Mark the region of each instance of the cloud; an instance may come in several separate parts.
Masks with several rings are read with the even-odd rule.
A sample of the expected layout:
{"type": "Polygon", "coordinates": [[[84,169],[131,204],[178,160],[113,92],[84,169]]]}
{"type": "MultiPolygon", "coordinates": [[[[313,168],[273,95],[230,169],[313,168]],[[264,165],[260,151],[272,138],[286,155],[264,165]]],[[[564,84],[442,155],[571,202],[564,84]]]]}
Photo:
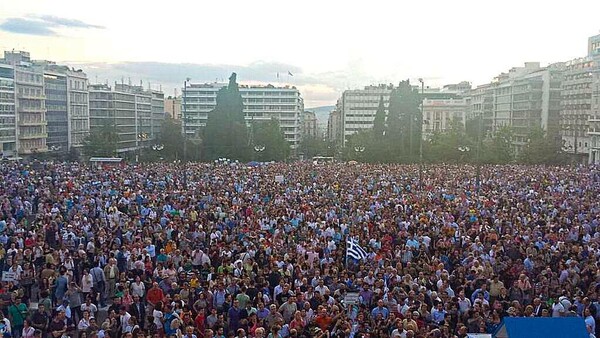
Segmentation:
{"type": "Polygon", "coordinates": [[[9,18],[0,24],[0,30],[12,33],[42,36],[53,36],[57,35],[56,32],[49,28],[49,26],[46,22],[19,18],[9,18]]]}
{"type": "Polygon", "coordinates": [[[74,28],[99,29],[105,29],[105,27],[103,26],[90,24],[82,21],[81,20],[64,18],[54,16],[44,15],[37,18],[50,24],[54,24],[60,26],[74,28]]]}
{"type": "Polygon", "coordinates": [[[338,72],[331,72],[319,74],[306,74],[302,68],[289,64],[265,61],[258,61],[245,65],[215,64],[193,64],[187,63],[181,64],[157,62],[85,63],[69,63],[82,69],[87,73],[91,83],[99,82],[112,84],[122,80],[126,83],[130,81],[134,84],[139,84],[142,79],[145,87],[150,83],[154,89],[161,85],[166,95],[173,95],[175,87],[180,94],[185,78],[190,77],[192,83],[203,83],[226,82],[232,72],[236,72],[238,81],[243,84],[258,84],[291,85],[296,86],[301,92],[307,107],[334,104],[348,82],[348,76],[338,72]],[[288,75],[288,71],[294,75],[288,75]]]}
{"type": "Polygon", "coordinates": [[[284,63],[265,61],[257,61],[246,65],[218,64],[207,64],[151,62],[88,63],[64,62],[84,70],[87,73],[91,83],[105,83],[112,84],[123,81],[126,83],[139,84],[141,79],[146,88],[150,83],[155,90],[161,85],[166,95],[173,95],[175,88],[180,95],[183,83],[188,76],[192,83],[203,83],[226,82],[232,72],[236,72],[238,81],[243,84],[293,85],[299,89],[305,102],[305,107],[313,107],[334,105],[344,90],[360,88],[369,85],[376,85],[380,83],[397,83],[406,77],[398,77],[394,74],[388,74],[386,79],[372,75],[353,64],[335,71],[312,73],[307,72],[300,67],[284,63]],[[288,77],[288,71],[295,75],[288,77]]]}
{"type": "Polygon", "coordinates": [[[71,19],[45,15],[41,16],[28,15],[26,18],[9,18],[0,24],[0,30],[12,33],[21,34],[43,36],[58,36],[57,29],[64,28],[93,29],[103,29],[106,27],[86,23],[80,20],[75,19],[71,19]]]}

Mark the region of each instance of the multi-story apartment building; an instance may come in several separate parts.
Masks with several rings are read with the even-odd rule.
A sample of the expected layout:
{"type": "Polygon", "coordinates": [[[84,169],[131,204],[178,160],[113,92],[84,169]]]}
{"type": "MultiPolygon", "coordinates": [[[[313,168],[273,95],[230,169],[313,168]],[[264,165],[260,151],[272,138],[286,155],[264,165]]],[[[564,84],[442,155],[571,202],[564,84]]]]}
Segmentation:
{"type": "Polygon", "coordinates": [[[482,135],[486,135],[491,130],[494,123],[494,109],[493,96],[494,92],[492,89],[492,84],[484,84],[472,89],[470,93],[471,101],[471,118],[480,119],[482,123],[481,130],[482,135]]]}
{"type": "MultiPolygon", "coordinates": [[[[590,141],[589,163],[594,164],[600,164],[600,70],[593,71],[592,94],[591,106],[592,110],[588,120],[589,124],[588,134],[590,141]]],[[[599,36],[598,35],[600,41],[600,34],[599,36]]]]}
{"type": "Polygon", "coordinates": [[[65,152],[73,147],[77,148],[83,146],[83,141],[89,132],[89,115],[88,80],[86,74],[80,70],[76,71],[65,66],[60,66],[47,62],[43,66],[44,72],[46,103],[48,128],[47,126],[48,134],[47,145],[51,151],[60,151],[65,152]]]}
{"type": "MultiPolygon", "coordinates": [[[[450,129],[452,119],[457,119],[464,124],[470,113],[471,107],[466,88],[470,88],[469,84],[465,82],[455,85],[449,85],[442,89],[434,88],[427,88],[423,90],[423,132],[426,136],[434,132],[443,132],[450,129]]],[[[382,84],[378,86],[368,86],[363,89],[343,91],[341,101],[341,123],[343,131],[342,146],[344,146],[349,136],[362,130],[371,129],[376,112],[379,105],[380,98],[383,97],[384,105],[388,106],[389,99],[394,86],[382,84]]]]}
{"type": "Polygon", "coordinates": [[[164,105],[159,102],[165,100],[161,92],[144,90],[142,86],[115,83],[114,87],[104,84],[89,85],[90,117],[90,126],[92,130],[106,126],[115,126],[117,133],[117,152],[122,153],[134,151],[147,146],[152,145],[158,134],[162,120],[154,119],[153,106],[156,111],[164,109],[164,105]]]}
{"type": "Polygon", "coordinates": [[[303,137],[314,138],[318,136],[317,122],[317,118],[315,113],[310,111],[305,111],[302,115],[303,121],[302,119],[303,125],[303,137]]]}
{"type": "Polygon", "coordinates": [[[17,122],[17,150],[19,155],[29,155],[37,153],[47,152],[48,148],[46,144],[47,134],[47,128],[44,81],[43,69],[33,66],[28,53],[24,52],[5,52],[5,62],[13,65],[14,71],[16,100],[17,122]]]}
{"type": "Polygon", "coordinates": [[[458,92],[451,91],[446,88],[440,91],[430,90],[423,93],[423,129],[424,137],[428,137],[437,132],[445,132],[451,129],[453,121],[457,121],[464,126],[468,117],[471,115],[471,105],[469,96],[463,96],[458,92]]]}
{"type": "Polygon", "coordinates": [[[344,91],[340,100],[341,116],[341,146],[344,147],[348,139],[348,137],[362,130],[373,128],[373,121],[381,98],[382,96],[387,108],[390,94],[394,87],[392,84],[388,85],[382,84],[378,86],[367,86],[362,89],[348,90],[344,91]]]}
{"type": "MultiPolygon", "coordinates": [[[[239,90],[243,101],[245,118],[247,123],[269,120],[275,118],[279,120],[280,126],[285,138],[293,149],[297,148],[301,142],[302,126],[302,113],[304,109],[303,100],[298,89],[292,86],[276,87],[271,85],[259,86],[240,85],[239,90]]],[[[206,125],[209,113],[215,108],[217,92],[228,84],[220,83],[210,83],[208,84],[191,84],[182,89],[182,113],[183,121],[182,126],[186,135],[193,138],[199,130],[206,125]]]]}
{"type": "Polygon", "coordinates": [[[494,132],[505,126],[511,127],[514,133],[513,146],[518,153],[526,143],[530,132],[536,128],[541,128],[554,137],[558,137],[558,125],[561,108],[560,102],[561,94],[561,84],[564,67],[562,63],[553,64],[542,68],[538,62],[527,62],[524,67],[514,67],[507,73],[503,73],[497,76],[492,83],[477,87],[471,93],[472,116],[482,118],[485,132],[494,132]]]}
{"type": "MultiPolygon", "coordinates": [[[[80,147],[89,130],[87,75],[81,71],[58,65],[51,61],[32,61],[28,52],[20,52],[5,52],[2,62],[6,65],[10,65],[13,71],[16,113],[16,126],[17,143],[14,149],[21,155],[28,155],[40,152],[53,151],[67,151],[72,147],[80,147]]],[[[3,66],[5,73],[9,66],[3,66]]]]}
{"type": "Polygon", "coordinates": [[[87,76],[82,70],[66,70],[68,85],[67,89],[68,117],[69,124],[68,129],[68,148],[75,147],[81,147],[90,130],[89,113],[89,92],[88,88],[89,84],[87,76]]]}
{"type": "Polygon", "coordinates": [[[150,139],[153,140],[157,139],[160,134],[162,124],[165,118],[165,102],[164,93],[161,91],[151,90],[152,97],[151,106],[151,114],[150,139]]]}
{"type": "Polygon", "coordinates": [[[81,70],[77,70],[61,65],[57,65],[53,62],[49,61],[35,61],[35,65],[42,68],[44,73],[48,129],[47,147],[52,151],[60,151],[65,152],[74,147],[78,148],[82,146],[84,138],[89,134],[89,108],[88,85],[87,75],[81,70]]]}
{"type": "Polygon", "coordinates": [[[331,142],[337,145],[340,145],[342,138],[341,134],[342,128],[341,100],[337,100],[336,106],[334,110],[330,112],[328,119],[327,126],[327,139],[331,142]]]}
{"type": "Polygon", "coordinates": [[[562,106],[560,126],[560,130],[565,147],[567,152],[572,154],[577,162],[585,162],[589,156],[591,139],[588,134],[592,112],[594,72],[598,69],[598,61],[589,56],[587,57],[571,60],[565,63],[565,70],[564,79],[562,85],[562,106]]]}
{"type": "Polygon", "coordinates": [[[600,164],[600,34],[588,38],[588,58],[591,59],[590,70],[588,77],[591,76],[591,95],[590,99],[591,109],[588,119],[588,124],[587,135],[589,139],[589,152],[588,159],[589,163],[600,164]]]}
{"type": "Polygon", "coordinates": [[[47,111],[46,115],[48,136],[46,142],[50,151],[65,151],[68,147],[68,117],[67,108],[68,104],[67,97],[67,79],[64,74],[49,72],[45,72],[44,76],[45,84],[46,107],[47,111]]]}
{"type": "Polygon", "coordinates": [[[181,97],[173,97],[169,96],[168,98],[165,98],[164,105],[164,109],[166,114],[170,117],[174,119],[180,119],[181,117],[181,106],[182,102],[181,97]]]}
{"type": "Polygon", "coordinates": [[[600,162],[600,120],[599,107],[600,94],[598,88],[600,65],[600,34],[588,38],[588,53],[586,57],[569,60],[565,64],[564,80],[562,84],[562,107],[560,123],[560,131],[566,151],[571,154],[576,162],[581,163],[589,162],[594,163],[600,162]]]}
{"type": "Polygon", "coordinates": [[[14,70],[11,65],[0,64],[0,158],[13,158],[16,154],[16,146],[17,142],[16,133],[15,93],[14,70]]]}
{"type": "Polygon", "coordinates": [[[600,56],[600,34],[597,35],[593,36],[592,36],[588,38],[588,56],[593,57],[600,56]]]}

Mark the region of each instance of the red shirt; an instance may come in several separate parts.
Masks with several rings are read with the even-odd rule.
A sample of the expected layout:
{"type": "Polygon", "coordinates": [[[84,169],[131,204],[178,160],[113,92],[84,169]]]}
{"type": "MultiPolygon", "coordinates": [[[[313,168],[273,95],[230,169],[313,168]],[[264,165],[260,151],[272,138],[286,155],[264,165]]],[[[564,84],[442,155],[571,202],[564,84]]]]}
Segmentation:
{"type": "Polygon", "coordinates": [[[155,304],[160,301],[162,301],[163,297],[164,297],[163,292],[160,288],[152,288],[148,291],[147,295],[147,299],[151,304],[155,304]]]}
{"type": "Polygon", "coordinates": [[[196,317],[194,322],[198,330],[203,333],[205,329],[205,315],[200,313],[196,316],[196,317]]]}

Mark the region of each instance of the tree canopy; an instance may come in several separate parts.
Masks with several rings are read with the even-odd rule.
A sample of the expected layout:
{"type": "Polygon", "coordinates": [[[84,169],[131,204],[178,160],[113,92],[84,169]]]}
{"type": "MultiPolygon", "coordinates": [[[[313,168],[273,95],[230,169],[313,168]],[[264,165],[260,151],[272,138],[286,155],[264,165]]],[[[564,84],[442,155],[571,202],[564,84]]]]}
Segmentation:
{"type": "Polygon", "coordinates": [[[226,158],[245,161],[249,159],[248,133],[243,110],[243,102],[236,79],[236,74],[232,72],[228,86],[221,88],[217,94],[216,103],[216,107],[209,113],[207,122],[202,139],[203,139],[204,158],[208,160],[213,160],[219,158],[226,158]]]}
{"type": "Polygon", "coordinates": [[[259,161],[281,161],[287,159],[289,156],[291,151],[289,142],[286,141],[280,128],[279,121],[273,118],[271,120],[267,121],[254,122],[252,127],[253,137],[253,143],[251,151],[255,152],[253,159],[259,161]]]}
{"type": "Polygon", "coordinates": [[[101,128],[92,128],[90,132],[83,142],[83,153],[88,157],[109,157],[116,156],[117,150],[118,135],[116,127],[113,123],[105,122],[101,128]]]}

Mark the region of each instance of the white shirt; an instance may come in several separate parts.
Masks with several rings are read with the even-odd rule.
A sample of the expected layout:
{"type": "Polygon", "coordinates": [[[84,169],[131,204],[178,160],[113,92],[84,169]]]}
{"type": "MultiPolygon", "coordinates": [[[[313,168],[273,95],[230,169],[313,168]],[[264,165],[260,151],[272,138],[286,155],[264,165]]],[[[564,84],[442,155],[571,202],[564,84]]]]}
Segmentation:
{"type": "Polygon", "coordinates": [[[87,274],[82,276],[81,284],[82,286],[82,292],[87,293],[91,292],[91,291],[93,284],[93,279],[91,274],[89,273],[87,274]]]}
{"type": "Polygon", "coordinates": [[[134,282],[131,286],[131,292],[132,296],[138,295],[140,298],[144,296],[145,292],[145,287],[144,283],[140,282],[139,284],[136,282],[134,282]]]}
{"type": "Polygon", "coordinates": [[[157,310],[153,310],[153,315],[152,313],[154,323],[157,327],[161,327],[162,325],[162,320],[163,314],[162,312],[157,310]]]}
{"type": "Polygon", "coordinates": [[[126,333],[127,332],[127,328],[129,325],[129,320],[131,317],[131,315],[127,312],[124,313],[124,314],[120,316],[122,331],[122,333],[126,333]]]}
{"type": "Polygon", "coordinates": [[[97,306],[91,302],[89,306],[85,303],[81,305],[81,310],[82,312],[88,310],[86,311],[90,312],[91,317],[95,317],[95,315],[98,310],[97,311],[97,306]]]}
{"type": "Polygon", "coordinates": [[[560,317],[564,314],[565,310],[564,306],[559,302],[552,305],[552,317],[560,317]]]}

